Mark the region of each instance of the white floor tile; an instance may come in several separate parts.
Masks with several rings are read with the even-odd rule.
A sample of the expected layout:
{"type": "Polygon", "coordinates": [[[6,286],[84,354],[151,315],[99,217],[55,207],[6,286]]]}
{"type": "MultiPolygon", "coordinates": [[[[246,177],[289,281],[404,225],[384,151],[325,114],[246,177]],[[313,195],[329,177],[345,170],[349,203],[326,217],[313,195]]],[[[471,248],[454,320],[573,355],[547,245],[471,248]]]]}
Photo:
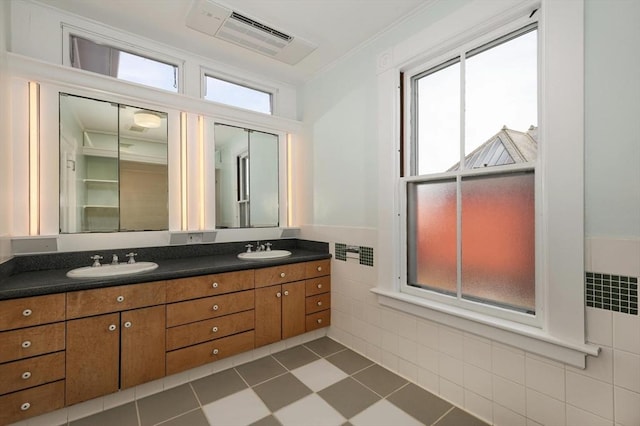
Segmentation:
{"type": "Polygon", "coordinates": [[[315,392],[319,391],[347,377],[347,374],[324,359],[320,359],[318,360],[293,370],[290,372],[308,387],[315,392]]]}
{"type": "Polygon", "coordinates": [[[351,419],[349,422],[355,426],[387,426],[391,425],[414,426],[419,426],[423,424],[418,421],[386,400],[380,400],[351,419]]]}
{"type": "Polygon", "coordinates": [[[346,422],[345,418],[316,394],[311,394],[281,409],[274,413],[275,417],[285,426],[297,426],[301,425],[316,426],[339,426],[346,422]]]}
{"type": "Polygon", "coordinates": [[[202,408],[209,422],[213,426],[246,426],[270,414],[270,412],[259,397],[250,389],[246,389],[229,396],[203,406],[202,408]]]}

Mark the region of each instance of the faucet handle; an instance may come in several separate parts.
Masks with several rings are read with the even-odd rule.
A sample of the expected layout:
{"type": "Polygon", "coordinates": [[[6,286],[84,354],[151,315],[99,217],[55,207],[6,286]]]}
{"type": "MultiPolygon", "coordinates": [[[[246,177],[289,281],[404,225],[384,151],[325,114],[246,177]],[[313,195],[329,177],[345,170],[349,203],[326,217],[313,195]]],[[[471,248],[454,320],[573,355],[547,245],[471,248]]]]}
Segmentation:
{"type": "Polygon", "coordinates": [[[135,262],[135,256],[137,256],[137,253],[131,252],[125,255],[128,259],[127,263],[130,264],[134,264],[135,262]]]}
{"type": "Polygon", "coordinates": [[[263,245],[266,247],[266,251],[271,251],[271,248],[272,244],[268,242],[263,245]]]}
{"type": "Polygon", "coordinates": [[[95,255],[90,257],[90,259],[94,261],[92,265],[93,267],[97,267],[101,266],[100,261],[101,260],[103,259],[103,256],[97,255],[97,254],[95,255]]]}
{"type": "Polygon", "coordinates": [[[247,248],[247,253],[249,253],[253,250],[250,249],[254,246],[252,244],[248,244],[244,246],[247,248]]]}
{"type": "Polygon", "coordinates": [[[112,256],[112,260],[111,264],[113,265],[117,265],[119,261],[118,255],[117,254],[113,254],[112,256]]]}

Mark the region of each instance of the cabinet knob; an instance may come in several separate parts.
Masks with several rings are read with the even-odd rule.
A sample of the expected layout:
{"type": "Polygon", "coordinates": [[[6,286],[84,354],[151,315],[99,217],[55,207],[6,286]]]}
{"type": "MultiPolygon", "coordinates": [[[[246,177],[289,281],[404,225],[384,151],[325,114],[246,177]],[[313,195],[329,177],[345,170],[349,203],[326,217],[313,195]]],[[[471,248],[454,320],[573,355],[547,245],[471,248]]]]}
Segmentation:
{"type": "Polygon", "coordinates": [[[218,327],[216,326],[212,328],[212,332],[216,333],[217,331],[218,333],[218,327]]]}
{"type": "Polygon", "coordinates": [[[318,301],[317,304],[317,306],[322,306],[322,301],[318,301]]]}
{"type": "Polygon", "coordinates": [[[289,292],[288,291],[284,291],[284,295],[287,296],[289,295],[289,292]]]}
{"type": "Polygon", "coordinates": [[[322,267],[320,266],[318,266],[317,269],[318,272],[322,271],[322,267]]]}
{"type": "Polygon", "coordinates": [[[22,342],[21,346],[23,347],[21,348],[25,348],[25,349],[30,347],[31,346],[31,342],[27,340],[27,341],[22,342]]]}
{"type": "Polygon", "coordinates": [[[32,373],[28,371],[26,372],[25,372],[21,375],[22,379],[26,380],[30,378],[32,374],[30,374],[32,373]]]}
{"type": "Polygon", "coordinates": [[[132,325],[133,324],[129,321],[128,321],[124,323],[124,327],[126,328],[130,328],[132,325]]]}
{"type": "Polygon", "coordinates": [[[219,352],[219,350],[218,349],[214,349],[212,352],[213,355],[217,355],[219,352]]]}
{"type": "Polygon", "coordinates": [[[220,307],[216,304],[214,304],[212,309],[215,311],[217,311],[219,308],[220,307]]]}
{"type": "Polygon", "coordinates": [[[21,411],[22,410],[23,411],[27,411],[30,407],[30,403],[26,402],[24,403],[20,406],[21,411]]]}
{"type": "Polygon", "coordinates": [[[277,292],[276,295],[277,298],[280,298],[282,296],[281,292],[277,292]]]}
{"type": "Polygon", "coordinates": [[[283,271],[281,274],[280,272],[280,277],[283,278],[285,278],[286,275],[283,271]]]}
{"type": "Polygon", "coordinates": [[[109,324],[108,330],[111,331],[115,331],[117,327],[116,326],[115,324],[111,324],[110,326],[109,324]]]}
{"type": "Polygon", "coordinates": [[[32,314],[32,310],[30,309],[25,309],[22,313],[23,316],[27,317],[31,315],[32,314]]]}
{"type": "Polygon", "coordinates": [[[317,318],[317,323],[320,324],[322,323],[322,319],[320,317],[318,320],[317,318]]]}
{"type": "Polygon", "coordinates": [[[124,299],[124,296],[120,295],[122,296],[118,296],[116,299],[118,303],[119,301],[119,303],[124,301],[125,297],[124,299]]]}
{"type": "Polygon", "coordinates": [[[219,284],[217,282],[213,282],[212,284],[212,288],[218,288],[219,284]]]}
{"type": "Polygon", "coordinates": [[[320,289],[322,288],[322,284],[318,283],[320,284],[317,284],[317,288],[320,289]]]}

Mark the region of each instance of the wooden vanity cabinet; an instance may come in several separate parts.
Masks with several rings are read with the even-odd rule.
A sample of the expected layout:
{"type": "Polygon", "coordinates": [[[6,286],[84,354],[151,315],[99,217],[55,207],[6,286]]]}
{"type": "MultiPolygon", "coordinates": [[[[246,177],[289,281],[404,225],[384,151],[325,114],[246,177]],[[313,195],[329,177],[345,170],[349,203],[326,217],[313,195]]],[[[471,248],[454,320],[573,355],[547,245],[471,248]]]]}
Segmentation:
{"type": "Polygon", "coordinates": [[[255,308],[256,314],[256,347],[262,346],[304,333],[305,329],[305,307],[304,303],[305,295],[304,281],[290,283],[265,287],[256,289],[256,304],[255,308]]]}
{"type": "Polygon", "coordinates": [[[307,262],[305,271],[307,279],[305,282],[305,290],[306,294],[305,307],[306,314],[305,329],[307,332],[322,328],[330,325],[331,289],[330,260],[319,260],[321,261],[307,262]]]}
{"type": "Polygon", "coordinates": [[[67,293],[67,311],[76,317],[81,312],[88,313],[103,312],[109,305],[114,312],[67,321],[66,340],[66,404],[70,405],[163,377],[165,373],[165,329],[166,319],[164,302],[165,282],[151,283],[67,293]],[[98,300],[102,294],[108,296],[104,305],[90,303],[84,304],[79,301],[98,300]],[[133,308],[161,302],[155,306],[143,307],[121,311],[115,310],[120,306],[133,308]],[[121,304],[119,295],[123,295],[127,305],[121,304]]]}

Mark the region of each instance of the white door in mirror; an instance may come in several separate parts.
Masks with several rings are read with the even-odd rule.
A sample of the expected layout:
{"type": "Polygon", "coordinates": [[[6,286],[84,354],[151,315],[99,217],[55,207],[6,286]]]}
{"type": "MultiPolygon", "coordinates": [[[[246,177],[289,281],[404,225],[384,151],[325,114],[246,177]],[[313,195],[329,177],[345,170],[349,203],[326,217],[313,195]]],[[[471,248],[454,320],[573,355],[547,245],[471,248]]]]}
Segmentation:
{"type": "Polygon", "coordinates": [[[66,275],[71,278],[95,278],[125,275],[136,274],[151,271],[157,268],[158,264],[151,262],[137,262],[132,264],[124,263],[113,265],[105,265],[98,267],[91,267],[93,266],[77,268],[69,271],[66,275]]]}
{"type": "Polygon", "coordinates": [[[244,252],[237,255],[238,259],[251,260],[265,260],[286,257],[291,255],[291,252],[287,250],[271,250],[269,251],[264,251],[244,252]]]}

